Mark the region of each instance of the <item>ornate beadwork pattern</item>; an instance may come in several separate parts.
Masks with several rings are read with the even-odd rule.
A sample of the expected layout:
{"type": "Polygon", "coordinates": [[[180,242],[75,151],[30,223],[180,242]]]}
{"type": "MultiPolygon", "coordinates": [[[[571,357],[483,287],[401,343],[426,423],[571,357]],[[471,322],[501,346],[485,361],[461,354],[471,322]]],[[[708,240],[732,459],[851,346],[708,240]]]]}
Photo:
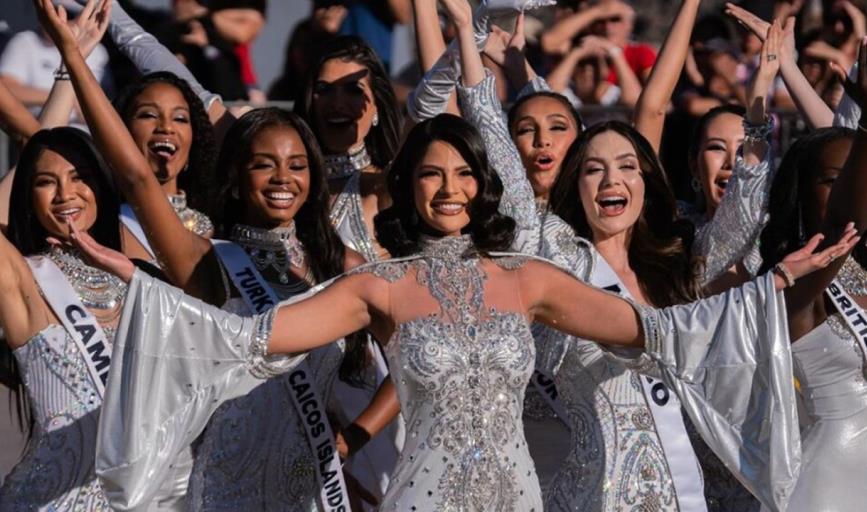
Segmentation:
{"type": "Polygon", "coordinates": [[[850,255],[846,260],[837,275],[837,280],[850,295],[855,296],[867,296],[867,271],[850,255]]]}
{"type": "Polygon", "coordinates": [[[231,238],[233,242],[242,247],[248,254],[258,270],[266,276],[275,272],[278,281],[275,285],[285,289],[285,293],[290,295],[304,291],[314,284],[312,269],[307,263],[307,257],[302,242],[297,238],[296,227],[294,222],[287,228],[276,228],[268,230],[239,224],[233,227],[231,238]],[[307,269],[304,277],[300,282],[290,285],[291,266],[300,269],[307,269]]]}
{"type": "Polygon", "coordinates": [[[85,307],[103,311],[112,310],[118,307],[126,294],[127,286],[121,279],[114,275],[90,266],[83,262],[79,255],[78,251],[69,251],[53,246],[47,255],[65,275],[85,307]]]}
{"type": "Polygon", "coordinates": [[[360,146],[350,149],[347,153],[334,155],[325,155],[323,159],[328,180],[344,179],[353,175],[359,173],[370,166],[373,163],[363,142],[360,146]]]}
{"type": "Polygon", "coordinates": [[[182,192],[177,195],[168,195],[169,201],[184,226],[190,231],[200,236],[205,236],[213,233],[214,227],[210,219],[204,214],[194,209],[187,207],[186,194],[182,192]]]}
{"type": "Polygon", "coordinates": [[[694,254],[705,257],[705,265],[702,283],[708,283],[746,257],[754,248],[759,235],[767,220],[768,201],[774,173],[771,164],[773,155],[770,149],[766,153],[763,161],[753,166],[747,166],[741,154],[737,157],[734,171],[728,185],[724,196],[712,219],[708,219],[704,212],[699,212],[680,204],[680,214],[696,225],[696,237],[693,250],[694,254]]]}
{"type": "Polygon", "coordinates": [[[361,254],[369,262],[374,262],[379,260],[373,239],[364,221],[364,213],[360,188],[361,173],[356,173],[350,176],[343,189],[336,198],[332,206],[329,218],[331,223],[346,246],[361,254]]]}
{"type": "Polygon", "coordinates": [[[0,510],[63,510],[89,512],[111,510],[95,474],[95,448],[99,409],[102,403],[88,371],[85,360],[72,339],[60,325],[50,325],[14,352],[33,410],[35,425],[34,434],[24,456],[7,477],[0,489],[0,510]]]}
{"type": "MultiPolygon", "coordinates": [[[[422,254],[416,258],[367,266],[362,269],[393,283],[412,274],[421,291],[435,299],[438,309],[426,315],[400,323],[385,350],[404,408],[402,412],[407,421],[407,441],[381,510],[479,511],[484,510],[541,510],[541,501],[534,469],[527,450],[520,418],[525,389],[531,375],[535,354],[527,321],[523,314],[499,311],[486,306],[484,290],[487,277],[483,261],[476,255],[468,236],[422,240],[422,254]]],[[[525,258],[510,258],[503,262],[493,260],[507,269],[521,267],[525,258]]]]}

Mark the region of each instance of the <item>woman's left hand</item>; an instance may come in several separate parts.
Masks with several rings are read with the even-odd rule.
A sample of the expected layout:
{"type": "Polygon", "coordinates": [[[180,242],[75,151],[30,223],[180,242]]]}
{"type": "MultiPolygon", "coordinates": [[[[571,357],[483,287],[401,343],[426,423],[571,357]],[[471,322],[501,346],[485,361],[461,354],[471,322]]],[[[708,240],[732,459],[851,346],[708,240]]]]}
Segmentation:
{"type": "Polygon", "coordinates": [[[813,236],[804,247],[786,256],[782,262],[796,280],[815,271],[825,268],[838,258],[846,255],[853,249],[860,239],[854,227],[854,223],[849,223],[838,242],[818,252],[815,252],[824,237],[820,234],[813,236]]]}
{"type": "Polygon", "coordinates": [[[78,40],[76,32],[71,28],[68,18],[66,9],[61,5],[55,7],[51,0],[33,0],[34,5],[41,25],[45,31],[49,36],[62,55],[69,51],[78,51],[78,40]]]}

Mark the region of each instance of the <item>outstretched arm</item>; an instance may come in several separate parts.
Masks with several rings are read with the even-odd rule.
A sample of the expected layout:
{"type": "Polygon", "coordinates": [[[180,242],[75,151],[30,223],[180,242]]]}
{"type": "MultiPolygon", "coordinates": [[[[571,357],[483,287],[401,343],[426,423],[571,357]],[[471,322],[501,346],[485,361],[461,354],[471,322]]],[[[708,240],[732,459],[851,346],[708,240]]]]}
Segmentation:
{"type": "Polygon", "coordinates": [[[652,147],[658,152],[661,143],[665,118],[671,98],[688,56],[691,34],[694,26],[701,0],[683,0],[676,18],[667,35],[649,78],[638,100],[634,115],[635,128],[650,142],[652,147]]]}
{"type": "Polygon", "coordinates": [[[1,80],[0,82],[0,122],[4,131],[13,137],[23,141],[25,141],[37,131],[39,130],[39,123],[27,109],[11,92],[1,80]]]}
{"type": "Polygon", "coordinates": [[[84,114],[99,149],[110,165],[116,178],[135,209],[149,240],[155,249],[158,260],[174,283],[196,295],[211,298],[209,286],[213,286],[205,277],[215,273],[196,273],[204,257],[211,249],[210,242],[185,229],[168,201],[150,167],[137,147],[123,122],[111,104],[87,66],[75,43],[71,32],[63,21],[65,14],[62,8],[55,10],[50,0],[34,0],[43,25],[60,51],[68,70],[84,114]]]}
{"type": "MultiPolygon", "coordinates": [[[[596,5],[576,12],[570,16],[558,22],[549,30],[543,34],[540,41],[542,49],[549,54],[565,55],[571,49],[571,41],[580,33],[587,28],[598,19],[606,18],[611,8],[606,9],[604,5],[596,5]]],[[[630,8],[628,15],[633,15],[630,8]]]]}

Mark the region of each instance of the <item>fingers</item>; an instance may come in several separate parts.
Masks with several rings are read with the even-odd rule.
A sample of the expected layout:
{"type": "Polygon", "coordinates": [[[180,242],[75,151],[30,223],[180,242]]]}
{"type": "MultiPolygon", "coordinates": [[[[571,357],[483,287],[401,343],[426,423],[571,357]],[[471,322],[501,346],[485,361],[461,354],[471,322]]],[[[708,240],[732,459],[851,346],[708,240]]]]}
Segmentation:
{"type": "Polygon", "coordinates": [[[88,0],[83,9],[79,15],[79,16],[83,21],[90,20],[96,8],[97,0],[88,0]]]}
{"type": "Polygon", "coordinates": [[[814,253],[814,252],[818,246],[822,241],[824,239],[824,235],[820,233],[813,236],[807,243],[802,250],[805,255],[809,255],[814,253]]]}

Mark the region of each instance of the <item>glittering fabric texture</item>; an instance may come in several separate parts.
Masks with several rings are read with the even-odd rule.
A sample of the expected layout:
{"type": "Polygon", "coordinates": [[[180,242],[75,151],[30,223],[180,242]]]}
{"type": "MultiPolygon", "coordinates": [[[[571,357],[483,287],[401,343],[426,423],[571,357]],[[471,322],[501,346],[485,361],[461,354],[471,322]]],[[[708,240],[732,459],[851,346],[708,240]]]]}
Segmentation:
{"type": "Polygon", "coordinates": [[[361,200],[360,183],[361,173],[354,173],[347,181],[343,189],[335,200],[330,213],[330,220],[341,239],[346,246],[362,255],[366,261],[371,262],[379,260],[373,238],[369,232],[364,221],[363,208],[361,200]]]}
{"type": "Polygon", "coordinates": [[[522,267],[527,258],[519,257],[481,259],[472,248],[471,240],[465,236],[422,240],[423,251],[420,257],[369,265],[357,270],[374,274],[402,290],[400,303],[394,313],[399,321],[385,350],[407,424],[407,441],[380,510],[455,511],[541,511],[541,499],[534,468],[524,440],[521,419],[524,392],[532,371],[535,353],[527,319],[520,312],[516,289],[503,289],[499,295],[513,293],[512,312],[490,304],[486,289],[490,272],[512,272],[522,267]],[[410,308],[414,313],[403,313],[404,308],[410,308]]]}
{"type": "Polygon", "coordinates": [[[14,352],[33,411],[35,424],[33,436],[23,458],[7,477],[0,491],[0,511],[58,510],[82,512],[111,510],[94,472],[94,461],[99,409],[102,403],[88,371],[85,360],[74,341],[60,325],[50,325],[14,352]]]}

